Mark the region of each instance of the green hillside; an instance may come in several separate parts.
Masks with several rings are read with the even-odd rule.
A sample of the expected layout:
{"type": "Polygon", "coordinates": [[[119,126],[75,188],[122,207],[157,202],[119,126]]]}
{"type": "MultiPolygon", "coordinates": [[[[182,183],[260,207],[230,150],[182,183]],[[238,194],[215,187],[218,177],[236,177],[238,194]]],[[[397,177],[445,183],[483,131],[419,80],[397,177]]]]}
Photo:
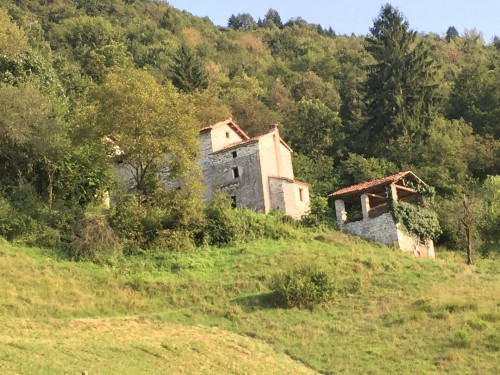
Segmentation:
{"type": "Polygon", "coordinates": [[[336,232],[316,234],[316,239],[297,241],[260,240],[243,245],[223,248],[205,247],[192,254],[165,253],[154,258],[131,257],[104,267],[84,262],[74,263],[54,251],[14,246],[2,241],[0,255],[0,368],[4,373],[63,374],[86,370],[91,374],[146,373],[299,373],[330,373],[367,374],[406,373],[495,374],[500,370],[500,272],[494,259],[481,259],[474,267],[464,265],[462,257],[451,253],[438,253],[440,260],[417,259],[390,248],[336,232]],[[335,282],[334,299],[311,310],[284,309],[274,306],[269,284],[274,273],[307,264],[330,275],[335,282]]]}

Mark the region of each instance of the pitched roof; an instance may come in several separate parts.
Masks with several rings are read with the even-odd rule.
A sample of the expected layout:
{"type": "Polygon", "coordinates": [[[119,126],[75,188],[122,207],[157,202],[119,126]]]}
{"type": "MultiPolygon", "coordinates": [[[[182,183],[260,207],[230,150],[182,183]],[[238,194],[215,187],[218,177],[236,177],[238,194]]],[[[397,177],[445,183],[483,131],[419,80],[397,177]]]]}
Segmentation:
{"type": "MultiPolygon", "coordinates": [[[[243,139],[240,141],[234,142],[227,145],[214,152],[219,152],[223,151],[249,143],[255,142],[260,139],[275,133],[277,131],[276,128],[272,128],[268,133],[261,134],[261,135],[250,138],[239,126],[232,121],[232,118],[224,121],[211,125],[200,130],[200,132],[204,131],[213,130],[213,129],[221,126],[228,125],[232,128],[237,132],[240,131],[243,139]]],[[[294,152],[293,151],[290,146],[280,137],[280,143],[286,147],[290,152],[294,152]]]]}
{"type": "Polygon", "coordinates": [[[399,181],[405,177],[410,176],[426,186],[428,186],[420,178],[410,171],[404,171],[396,174],[370,181],[365,182],[347,187],[334,192],[328,195],[328,197],[338,197],[351,194],[362,193],[374,188],[383,186],[391,184],[399,181]]]}
{"type": "Polygon", "coordinates": [[[237,124],[232,121],[232,118],[229,118],[229,119],[219,122],[203,128],[199,131],[202,132],[212,130],[219,127],[226,125],[227,125],[233,129],[243,140],[249,140],[250,138],[237,124]]]}

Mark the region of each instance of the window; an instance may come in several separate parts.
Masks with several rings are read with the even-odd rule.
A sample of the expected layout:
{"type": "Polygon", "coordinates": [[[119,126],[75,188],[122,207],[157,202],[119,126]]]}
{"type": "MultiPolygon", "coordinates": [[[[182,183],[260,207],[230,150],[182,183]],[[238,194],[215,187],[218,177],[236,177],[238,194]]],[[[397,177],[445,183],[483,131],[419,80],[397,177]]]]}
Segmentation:
{"type": "Polygon", "coordinates": [[[226,137],[226,138],[230,138],[230,133],[228,132],[225,133],[226,137]]]}
{"type": "Polygon", "coordinates": [[[232,202],[231,206],[233,207],[231,208],[236,208],[237,206],[236,196],[231,196],[232,202]]]}
{"type": "Polygon", "coordinates": [[[232,157],[235,158],[237,157],[237,152],[236,151],[232,151],[232,157]]]}
{"type": "Polygon", "coordinates": [[[303,193],[303,189],[301,188],[299,188],[299,197],[300,201],[303,201],[304,199],[303,193]]]}
{"type": "Polygon", "coordinates": [[[239,172],[238,167],[234,167],[233,169],[232,167],[233,177],[234,178],[238,178],[239,176],[239,172]]]}

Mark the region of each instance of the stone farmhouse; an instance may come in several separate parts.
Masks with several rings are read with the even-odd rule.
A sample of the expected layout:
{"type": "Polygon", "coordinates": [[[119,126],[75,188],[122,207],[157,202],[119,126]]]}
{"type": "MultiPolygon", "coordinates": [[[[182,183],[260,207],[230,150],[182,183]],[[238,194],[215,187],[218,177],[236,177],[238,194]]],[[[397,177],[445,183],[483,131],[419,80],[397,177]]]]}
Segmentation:
{"type": "Polygon", "coordinates": [[[396,201],[409,201],[419,197],[418,192],[412,188],[413,184],[420,184],[427,186],[423,181],[410,171],[406,171],[386,177],[347,187],[329,194],[329,198],[334,200],[338,226],[342,231],[380,242],[387,245],[396,244],[404,251],[412,253],[417,256],[435,258],[435,254],[433,241],[429,239],[423,244],[417,237],[404,232],[400,225],[395,223],[389,210],[387,197],[391,197],[396,201]],[[355,212],[360,205],[361,211],[349,217],[347,211],[355,212]],[[386,194],[388,188],[392,194],[386,194]]]}
{"type": "Polygon", "coordinates": [[[202,153],[201,164],[203,175],[203,181],[206,187],[204,198],[209,200],[217,189],[224,191],[232,198],[235,207],[246,207],[251,208],[258,212],[267,213],[271,210],[275,209],[283,211],[288,215],[296,219],[300,219],[309,212],[309,185],[305,183],[295,180],[291,158],[292,150],[280,137],[278,125],[272,125],[269,132],[253,138],[249,137],[231,118],[201,129],[199,136],[199,142],[202,153]]]}

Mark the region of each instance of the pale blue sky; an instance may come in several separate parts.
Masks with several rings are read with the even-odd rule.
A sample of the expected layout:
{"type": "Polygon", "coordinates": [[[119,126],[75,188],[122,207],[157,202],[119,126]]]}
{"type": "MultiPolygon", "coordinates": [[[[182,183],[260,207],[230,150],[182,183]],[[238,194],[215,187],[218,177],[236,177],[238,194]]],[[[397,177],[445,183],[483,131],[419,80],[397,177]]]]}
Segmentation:
{"type": "Polygon", "coordinates": [[[494,34],[500,36],[500,0],[395,0],[391,1],[375,0],[312,0],[306,1],[284,0],[254,0],[250,1],[224,0],[205,1],[201,0],[167,0],[167,2],[178,9],[185,10],[197,16],[208,16],[215,25],[227,26],[227,21],[231,14],[250,13],[256,20],[263,17],[269,8],[277,9],[284,23],[293,17],[300,16],[310,23],[318,23],[325,27],[331,26],[337,34],[349,34],[363,35],[367,34],[382,5],[388,2],[399,9],[409,21],[411,28],[420,32],[433,32],[443,36],[449,26],[454,26],[462,35],[464,30],[473,28],[482,33],[486,43],[490,43],[494,34]]]}

